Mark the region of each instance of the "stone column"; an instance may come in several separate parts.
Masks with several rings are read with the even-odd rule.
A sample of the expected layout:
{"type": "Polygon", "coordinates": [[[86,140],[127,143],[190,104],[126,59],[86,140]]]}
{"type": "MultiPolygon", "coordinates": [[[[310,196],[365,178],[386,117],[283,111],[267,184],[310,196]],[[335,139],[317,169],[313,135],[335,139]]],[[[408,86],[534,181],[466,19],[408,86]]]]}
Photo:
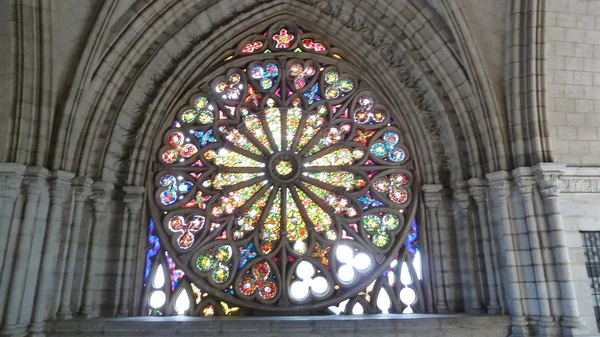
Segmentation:
{"type": "MultiPolygon", "coordinates": [[[[30,303],[24,303],[25,290],[29,268],[35,226],[38,216],[38,207],[42,193],[47,189],[47,179],[50,173],[47,169],[39,167],[28,167],[23,182],[25,187],[26,197],[25,210],[21,224],[15,256],[15,261],[12,271],[6,271],[13,274],[7,301],[4,323],[4,327],[0,335],[6,335],[10,336],[19,334],[25,327],[19,325],[21,319],[20,315],[23,305],[30,305],[30,303]]],[[[23,321],[29,321],[29,318],[23,318],[23,321]]]]}
{"type": "Polygon", "coordinates": [[[543,199],[550,240],[552,255],[554,259],[556,279],[560,285],[561,293],[561,302],[562,318],[560,322],[561,327],[568,329],[565,333],[569,330],[579,328],[585,326],[584,321],[580,317],[568,251],[564,226],[559,203],[559,191],[558,181],[566,165],[546,163],[541,163],[533,167],[533,171],[543,199]]]}
{"type": "Polygon", "coordinates": [[[91,318],[94,302],[94,294],[97,289],[98,282],[95,269],[98,268],[98,262],[100,258],[100,244],[97,242],[106,230],[105,226],[107,215],[105,211],[111,199],[110,193],[115,188],[112,184],[101,181],[93,183],[91,198],[94,209],[93,223],[90,227],[87,243],[87,247],[88,251],[85,268],[83,292],[83,302],[79,312],[81,318],[91,318]]]}
{"type": "Polygon", "coordinates": [[[52,173],[52,179],[50,183],[50,207],[44,243],[42,262],[40,267],[41,271],[37,286],[32,322],[29,329],[31,336],[44,336],[44,320],[45,322],[49,296],[48,292],[53,282],[53,274],[55,269],[57,253],[59,248],[60,236],[60,231],[62,223],[63,208],[64,204],[70,197],[71,181],[74,177],[73,173],[61,171],[57,171],[52,173]]]}
{"type": "Polygon", "coordinates": [[[16,246],[17,236],[15,232],[18,231],[18,227],[12,227],[15,202],[21,193],[21,184],[25,170],[25,166],[19,164],[9,163],[2,163],[0,166],[0,276],[0,283],[5,286],[0,286],[0,325],[2,324],[2,320],[6,306],[5,305],[9,291],[9,286],[10,279],[14,255],[14,247],[16,246]]]}
{"type": "Polygon", "coordinates": [[[82,216],[86,200],[87,200],[91,191],[92,179],[85,177],[77,177],[73,180],[74,188],[73,219],[71,224],[67,241],[68,249],[67,247],[66,262],[64,265],[63,282],[59,286],[62,288],[60,300],[60,304],[57,315],[57,319],[69,319],[77,313],[71,309],[71,301],[72,289],[74,278],[74,272],[76,264],[80,233],[83,222],[82,216]]]}
{"type": "Polygon", "coordinates": [[[509,312],[511,316],[511,336],[524,336],[528,335],[527,328],[527,322],[524,316],[521,291],[518,273],[516,257],[514,249],[512,225],[509,210],[508,199],[510,195],[510,185],[509,181],[510,175],[505,171],[498,171],[486,175],[490,185],[491,199],[493,203],[493,216],[498,237],[501,238],[501,248],[504,253],[504,265],[503,272],[508,283],[504,285],[509,299],[509,312]]]}
{"type": "Polygon", "coordinates": [[[441,245],[441,240],[438,215],[438,210],[439,204],[442,199],[442,185],[423,185],[422,189],[427,210],[428,227],[430,231],[432,254],[434,265],[434,273],[433,278],[435,282],[436,292],[435,309],[437,314],[442,314],[448,312],[443,272],[441,245]]]}
{"type": "Polygon", "coordinates": [[[478,283],[478,278],[476,258],[474,243],[475,243],[473,230],[472,217],[471,219],[472,211],[470,197],[468,189],[468,185],[466,181],[460,181],[453,185],[453,197],[454,201],[453,206],[454,215],[457,231],[457,245],[459,252],[459,261],[461,269],[461,277],[464,293],[468,296],[470,303],[470,310],[474,313],[480,313],[483,311],[481,301],[480,289],[478,283]]]}
{"type": "Polygon", "coordinates": [[[133,262],[135,257],[136,247],[136,243],[139,238],[140,221],[138,215],[141,208],[144,197],[145,188],[138,186],[126,186],[122,188],[125,193],[125,195],[123,200],[126,205],[128,212],[128,223],[126,224],[127,230],[127,238],[125,250],[125,261],[123,269],[123,277],[121,287],[121,295],[119,303],[118,316],[128,316],[129,312],[129,305],[130,289],[135,288],[131,280],[131,276],[133,272],[133,262]]]}
{"type": "Polygon", "coordinates": [[[543,328],[555,327],[555,325],[550,306],[547,281],[545,276],[543,259],[539,235],[540,235],[536,217],[533,199],[533,190],[536,184],[535,180],[531,174],[531,169],[527,167],[522,167],[512,171],[513,176],[521,194],[523,199],[523,205],[528,235],[533,272],[535,278],[540,314],[538,325],[543,328]]]}
{"type": "Polygon", "coordinates": [[[477,213],[481,230],[483,252],[485,264],[485,270],[488,288],[489,303],[487,307],[488,314],[496,315],[501,313],[501,308],[498,295],[498,287],[495,274],[497,267],[493,257],[495,255],[494,248],[494,242],[490,233],[490,227],[488,219],[487,194],[487,180],[480,178],[473,178],[468,181],[470,186],[469,192],[475,201],[477,206],[477,213]]]}

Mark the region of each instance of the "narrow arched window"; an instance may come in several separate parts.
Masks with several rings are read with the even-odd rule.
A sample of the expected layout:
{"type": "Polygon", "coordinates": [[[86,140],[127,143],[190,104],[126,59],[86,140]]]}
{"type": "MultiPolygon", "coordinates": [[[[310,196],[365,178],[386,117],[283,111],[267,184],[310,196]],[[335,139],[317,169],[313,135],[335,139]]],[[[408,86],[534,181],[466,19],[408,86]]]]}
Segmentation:
{"type": "Polygon", "coordinates": [[[163,135],[163,143],[157,154],[158,165],[149,188],[152,196],[143,302],[144,314],[157,315],[183,314],[201,316],[238,314],[317,313],[364,313],[421,311],[421,256],[417,246],[416,191],[408,145],[402,126],[395,123],[394,114],[382,105],[376,90],[361,78],[366,69],[357,69],[344,59],[343,53],[318,36],[289,24],[276,24],[262,34],[253,34],[242,39],[235,49],[227,53],[221,66],[207,72],[198,90],[172,114],[175,122],[163,135]]]}

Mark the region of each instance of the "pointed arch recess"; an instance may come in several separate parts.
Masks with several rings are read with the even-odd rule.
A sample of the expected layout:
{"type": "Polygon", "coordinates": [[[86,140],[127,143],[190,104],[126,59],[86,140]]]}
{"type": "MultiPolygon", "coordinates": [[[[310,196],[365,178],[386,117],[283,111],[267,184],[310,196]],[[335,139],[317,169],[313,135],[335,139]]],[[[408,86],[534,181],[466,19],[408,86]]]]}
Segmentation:
{"type": "Polygon", "coordinates": [[[224,52],[222,64],[203,74],[196,87],[188,88],[188,101],[168,114],[176,119],[164,134],[149,186],[150,208],[161,241],[177,265],[193,283],[216,300],[258,310],[304,312],[338,305],[343,301],[357,296],[399,260],[404,261],[406,237],[412,230],[420,185],[412,174],[412,147],[403,128],[378,101],[377,93],[371,91],[361,72],[343,59],[343,54],[319,35],[307,32],[288,22],[277,22],[267,29],[244,37],[235,48],[224,52]]]}

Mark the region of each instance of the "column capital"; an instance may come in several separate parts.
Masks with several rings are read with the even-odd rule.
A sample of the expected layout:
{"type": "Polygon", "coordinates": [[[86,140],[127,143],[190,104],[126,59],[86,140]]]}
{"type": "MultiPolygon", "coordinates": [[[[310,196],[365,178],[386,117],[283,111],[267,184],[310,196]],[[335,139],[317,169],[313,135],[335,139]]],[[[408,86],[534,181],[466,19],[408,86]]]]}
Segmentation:
{"type": "Polygon", "coordinates": [[[0,198],[7,198],[16,199],[19,194],[20,194],[23,177],[26,168],[24,165],[13,163],[0,163],[0,198]]]}
{"type": "Polygon", "coordinates": [[[103,212],[106,208],[111,199],[111,193],[114,189],[114,185],[110,183],[103,181],[97,181],[93,183],[90,198],[93,204],[95,213],[103,212]]]}
{"type": "Polygon", "coordinates": [[[426,206],[429,209],[437,209],[439,203],[442,199],[443,195],[442,196],[443,185],[432,184],[422,185],[422,189],[426,206]]]}
{"type": "Polygon", "coordinates": [[[510,184],[509,180],[511,175],[506,171],[502,171],[498,171],[486,174],[486,177],[488,180],[490,188],[491,196],[494,199],[500,199],[498,198],[506,199],[510,194],[510,184]]]}
{"type": "Polygon", "coordinates": [[[558,197],[560,193],[560,189],[559,182],[561,176],[565,174],[566,164],[546,163],[539,163],[533,167],[533,173],[542,194],[543,198],[558,197]]]}
{"type": "Polygon", "coordinates": [[[533,189],[536,183],[535,178],[533,177],[531,168],[527,167],[521,167],[516,169],[511,172],[514,180],[518,187],[522,195],[530,195],[533,193],[533,189]]]}
{"type": "Polygon", "coordinates": [[[478,204],[485,202],[487,197],[487,188],[489,187],[487,179],[483,178],[472,178],[468,180],[469,187],[469,191],[471,195],[478,204]]]}
{"type": "Polygon", "coordinates": [[[145,188],[141,186],[124,186],[122,189],[125,194],[123,198],[123,201],[126,205],[130,212],[137,213],[141,209],[144,198],[145,188]]]}
{"type": "Polygon", "coordinates": [[[83,176],[78,176],[73,178],[72,182],[74,189],[74,198],[76,202],[85,202],[88,198],[91,192],[91,188],[93,181],[91,178],[83,176]]]}
{"type": "Polygon", "coordinates": [[[50,193],[51,201],[55,202],[57,201],[62,203],[68,200],[70,196],[72,178],[76,175],[73,173],[59,170],[52,172],[51,176],[50,185],[50,193]]]}
{"type": "Polygon", "coordinates": [[[467,181],[461,180],[463,181],[452,182],[453,199],[462,210],[466,209],[470,206],[470,202],[469,185],[467,181]]]}
{"type": "Polygon", "coordinates": [[[26,188],[25,190],[27,194],[32,196],[34,195],[39,196],[42,192],[47,186],[47,180],[50,175],[50,171],[43,167],[27,167],[25,171],[25,175],[23,178],[23,183],[26,188]]]}

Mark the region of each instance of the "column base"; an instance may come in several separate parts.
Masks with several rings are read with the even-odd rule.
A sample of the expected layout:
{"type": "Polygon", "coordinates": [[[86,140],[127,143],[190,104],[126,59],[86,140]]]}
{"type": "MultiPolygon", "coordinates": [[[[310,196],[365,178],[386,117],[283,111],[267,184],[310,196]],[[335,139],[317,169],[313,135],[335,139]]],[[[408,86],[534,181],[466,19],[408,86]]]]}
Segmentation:
{"type": "Polygon", "coordinates": [[[46,336],[44,326],[45,328],[45,323],[44,322],[40,323],[31,323],[28,330],[29,332],[28,336],[31,337],[44,337],[46,336]]]}
{"type": "Polygon", "coordinates": [[[497,315],[501,314],[501,310],[502,310],[501,306],[497,303],[493,303],[495,304],[490,304],[487,308],[487,313],[490,315],[497,315]]]}
{"type": "Polygon", "coordinates": [[[25,337],[27,334],[26,327],[22,325],[15,324],[13,325],[5,325],[0,331],[0,337],[25,337]]]}
{"type": "Polygon", "coordinates": [[[563,316],[561,319],[560,324],[562,327],[574,329],[581,328],[586,326],[586,323],[578,316],[563,316]]]}
{"type": "Polygon", "coordinates": [[[513,316],[512,318],[511,316],[511,331],[509,337],[529,337],[530,333],[528,327],[528,323],[524,316],[516,316],[518,317],[513,316]]]}

